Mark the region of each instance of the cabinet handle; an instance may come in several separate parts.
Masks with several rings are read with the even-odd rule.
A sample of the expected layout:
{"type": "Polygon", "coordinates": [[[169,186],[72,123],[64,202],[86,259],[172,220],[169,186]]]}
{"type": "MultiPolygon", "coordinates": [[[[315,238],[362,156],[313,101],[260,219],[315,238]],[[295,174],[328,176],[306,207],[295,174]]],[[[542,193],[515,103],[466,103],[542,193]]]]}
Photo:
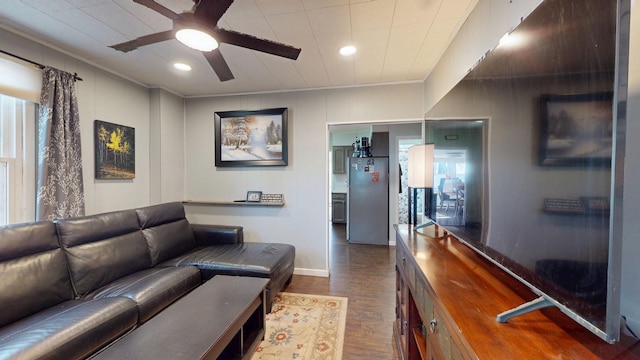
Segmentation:
{"type": "Polygon", "coordinates": [[[408,326],[408,324],[406,320],[404,322],[403,320],[402,327],[402,333],[405,334],[408,326]]]}
{"type": "Polygon", "coordinates": [[[431,333],[435,333],[436,328],[437,324],[437,322],[434,318],[433,320],[431,320],[429,324],[429,328],[431,333]]]}

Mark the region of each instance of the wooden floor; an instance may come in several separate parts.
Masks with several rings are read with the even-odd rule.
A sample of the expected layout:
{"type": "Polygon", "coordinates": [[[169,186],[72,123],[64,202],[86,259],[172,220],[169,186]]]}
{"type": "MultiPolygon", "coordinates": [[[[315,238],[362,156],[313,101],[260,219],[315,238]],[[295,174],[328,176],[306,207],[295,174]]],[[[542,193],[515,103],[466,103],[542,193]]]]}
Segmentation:
{"type": "Polygon", "coordinates": [[[348,308],[343,356],[343,360],[372,359],[399,360],[392,337],[392,329],[395,316],[395,247],[357,244],[350,244],[345,241],[345,225],[330,225],[332,229],[330,236],[330,278],[294,275],[292,282],[285,291],[295,293],[301,293],[348,297],[348,308]]]}

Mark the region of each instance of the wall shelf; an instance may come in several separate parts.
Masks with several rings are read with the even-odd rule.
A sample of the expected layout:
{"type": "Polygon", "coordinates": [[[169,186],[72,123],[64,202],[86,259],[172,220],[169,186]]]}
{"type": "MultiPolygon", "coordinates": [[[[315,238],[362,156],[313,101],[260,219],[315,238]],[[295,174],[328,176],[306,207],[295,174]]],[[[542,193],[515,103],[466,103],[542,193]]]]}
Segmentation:
{"type": "Polygon", "coordinates": [[[285,203],[284,202],[249,202],[243,201],[239,202],[233,201],[211,201],[189,200],[183,200],[182,203],[190,205],[213,206],[250,206],[273,207],[283,207],[285,203]]]}

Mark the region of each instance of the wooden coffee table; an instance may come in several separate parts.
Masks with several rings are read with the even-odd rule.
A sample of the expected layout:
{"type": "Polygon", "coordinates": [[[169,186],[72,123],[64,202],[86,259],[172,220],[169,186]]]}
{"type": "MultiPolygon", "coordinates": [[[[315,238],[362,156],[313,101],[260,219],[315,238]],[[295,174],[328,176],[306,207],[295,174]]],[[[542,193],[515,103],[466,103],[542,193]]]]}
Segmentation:
{"type": "Polygon", "coordinates": [[[264,336],[265,320],[265,289],[269,279],[218,275],[200,286],[162,311],[157,315],[95,356],[94,359],[250,359],[264,336]]]}

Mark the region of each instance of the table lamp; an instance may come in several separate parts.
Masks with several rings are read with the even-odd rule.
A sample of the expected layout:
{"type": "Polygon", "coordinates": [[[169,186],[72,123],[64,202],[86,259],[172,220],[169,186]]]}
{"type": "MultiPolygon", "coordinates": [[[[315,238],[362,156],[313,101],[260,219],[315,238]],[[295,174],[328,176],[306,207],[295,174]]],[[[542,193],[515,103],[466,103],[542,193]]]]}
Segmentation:
{"type": "MultiPolygon", "coordinates": [[[[413,224],[418,226],[414,226],[414,231],[427,226],[434,224],[433,221],[417,225],[417,189],[432,189],[434,185],[434,144],[423,144],[411,146],[408,150],[408,161],[409,213],[409,222],[412,223],[411,216],[412,212],[411,199],[413,189],[413,224]]],[[[429,203],[429,210],[431,210],[431,191],[425,192],[425,201],[429,203]]]]}

